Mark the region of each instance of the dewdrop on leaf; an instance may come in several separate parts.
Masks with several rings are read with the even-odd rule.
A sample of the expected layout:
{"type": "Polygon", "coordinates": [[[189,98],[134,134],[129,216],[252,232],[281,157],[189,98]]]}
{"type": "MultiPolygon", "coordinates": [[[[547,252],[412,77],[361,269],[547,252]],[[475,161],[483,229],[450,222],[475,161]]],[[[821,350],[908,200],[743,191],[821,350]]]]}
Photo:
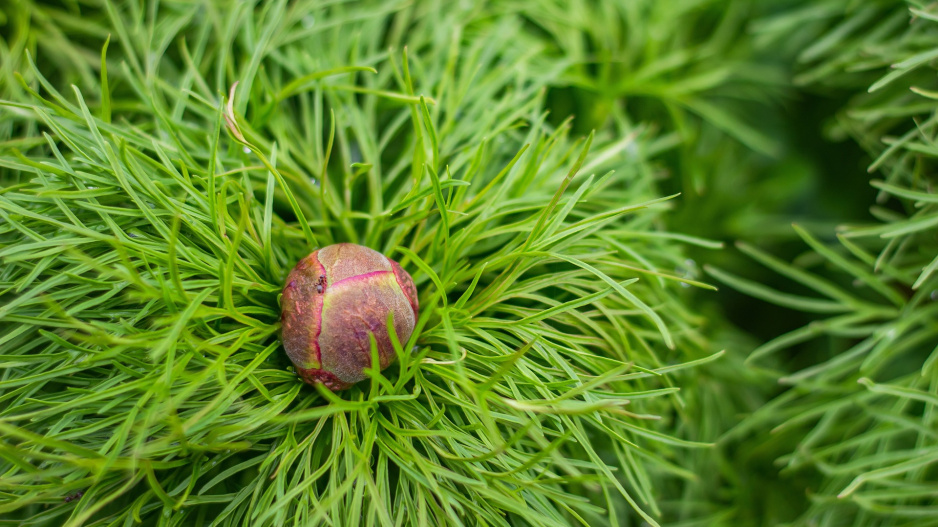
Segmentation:
{"type": "Polygon", "coordinates": [[[416,290],[410,275],[394,261],[371,249],[356,244],[342,243],[321,248],[301,260],[288,275],[282,296],[282,336],[285,349],[299,376],[306,382],[312,384],[320,383],[334,391],[346,389],[367,377],[364,370],[372,366],[370,335],[374,335],[381,370],[385,368],[396,358],[387,327],[389,315],[393,313],[394,330],[402,345],[411,337],[417,318],[418,304],[416,290]]]}

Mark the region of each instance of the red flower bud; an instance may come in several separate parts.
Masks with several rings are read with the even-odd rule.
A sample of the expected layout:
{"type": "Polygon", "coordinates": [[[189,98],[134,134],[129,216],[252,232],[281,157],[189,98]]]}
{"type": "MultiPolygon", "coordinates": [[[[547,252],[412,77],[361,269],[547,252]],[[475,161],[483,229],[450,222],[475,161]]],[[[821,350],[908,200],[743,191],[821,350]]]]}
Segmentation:
{"type": "Polygon", "coordinates": [[[335,391],[345,389],[366,378],[364,370],[372,364],[370,334],[375,336],[381,370],[387,367],[396,357],[387,328],[388,314],[393,313],[394,329],[402,345],[411,337],[417,318],[418,302],[415,287],[411,278],[396,262],[369,248],[354,244],[342,243],[321,248],[300,261],[289,274],[282,295],[282,337],[287,354],[303,380],[309,384],[320,383],[335,391]]]}

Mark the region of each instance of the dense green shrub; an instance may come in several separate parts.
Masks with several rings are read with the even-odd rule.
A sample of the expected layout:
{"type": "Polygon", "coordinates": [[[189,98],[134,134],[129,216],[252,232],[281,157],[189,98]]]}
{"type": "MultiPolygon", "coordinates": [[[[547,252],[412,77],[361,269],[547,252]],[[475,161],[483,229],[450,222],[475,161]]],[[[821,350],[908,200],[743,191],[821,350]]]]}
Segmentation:
{"type": "MultiPolygon", "coordinates": [[[[798,80],[810,89],[847,91],[852,96],[828,129],[832,139],[850,139],[865,147],[873,160],[869,167],[877,194],[870,210],[871,222],[846,224],[835,232],[794,228],[812,251],[788,264],[748,244],[740,245],[744,253],[793,281],[781,291],[712,268],[710,274],[739,290],[782,306],[815,314],[811,324],[775,338],[756,349],[747,359],[752,365],[771,364],[786,392],[744,421],[727,438],[759,442],[766,433],[786,437],[789,452],[778,459],[782,478],[808,478],[805,490],[811,506],[798,518],[798,525],[934,525],[938,516],[935,493],[938,441],[935,434],[938,342],[938,197],[935,193],[936,94],[933,90],[938,22],[933,6],[911,1],[907,11],[900,2],[857,5],[800,56],[803,70],[798,80]]],[[[802,19],[807,10],[789,15],[792,20],[802,19]]],[[[840,6],[824,4],[838,13],[840,6]]],[[[842,185],[858,184],[848,179],[842,185]]]]}
{"type": "Polygon", "coordinates": [[[660,219],[668,204],[656,188],[654,157],[675,143],[638,125],[574,136],[569,121],[548,122],[543,91],[565,72],[562,64],[533,45],[519,45],[520,17],[438,5],[374,2],[315,7],[312,3],[253,5],[243,3],[74,5],[61,8],[27,3],[7,17],[20,23],[6,46],[8,56],[26,52],[4,79],[1,216],[3,375],[0,381],[4,514],[36,524],[122,524],[136,519],[167,524],[509,524],[618,523],[661,515],[651,480],[661,472],[693,477],[675,462],[675,450],[707,447],[670,434],[681,399],[675,373],[721,356],[698,332],[705,320],[685,307],[683,285],[707,286],[674,272],[684,260],[683,244],[716,244],[666,232],[660,219]],[[413,274],[422,298],[418,332],[399,352],[399,364],[340,397],[302,384],[290,370],[278,338],[278,293],[287,270],[313,248],[340,240],[366,244],[396,257],[413,274]]]}
{"type": "Polygon", "coordinates": [[[757,0],[390,1],[167,2],[90,0],[20,1],[3,3],[0,30],[0,525],[621,525],[934,525],[936,471],[938,204],[934,188],[937,10],[926,1],[757,0]],[[373,247],[400,261],[417,283],[422,311],[414,337],[398,349],[398,363],[340,395],[301,384],[279,341],[279,292],[293,263],[318,247],[345,240],[373,247]],[[730,286],[715,293],[705,278],[730,286]]]}

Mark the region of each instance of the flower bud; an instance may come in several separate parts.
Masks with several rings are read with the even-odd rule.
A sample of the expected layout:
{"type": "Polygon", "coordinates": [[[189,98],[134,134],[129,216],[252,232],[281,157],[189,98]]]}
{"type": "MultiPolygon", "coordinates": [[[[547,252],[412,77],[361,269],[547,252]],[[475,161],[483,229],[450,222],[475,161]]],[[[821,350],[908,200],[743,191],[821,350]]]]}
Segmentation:
{"type": "Polygon", "coordinates": [[[369,248],[354,244],[342,243],[321,248],[301,260],[289,274],[282,295],[282,338],[287,354],[304,381],[311,384],[320,383],[335,391],[345,389],[366,378],[364,370],[372,365],[370,334],[375,337],[380,367],[384,370],[396,357],[387,328],[389,315],[393,313],[394,330],[402,345],[411,337],[417,318],[418,302],[415,287],[411,278],[396,262],[369,248]]]}

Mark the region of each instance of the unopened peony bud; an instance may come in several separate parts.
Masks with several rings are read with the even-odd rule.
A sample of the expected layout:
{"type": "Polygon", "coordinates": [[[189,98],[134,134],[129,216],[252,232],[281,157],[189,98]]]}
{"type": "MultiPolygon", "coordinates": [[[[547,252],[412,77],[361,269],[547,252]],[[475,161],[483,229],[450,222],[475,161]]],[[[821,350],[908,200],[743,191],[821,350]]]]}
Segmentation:
{"type": "Polygon", "coordinates": [[[416,322],[418,307],[416,289],[410,276],[396,262],[369,248],[354,244],[342,243],[321,248],[300,261],[288,276],[282,297],[282,335],[286,351],[302,379],[310,384],[321,383],[332,390],[343,390],[366,378],[364,370],[372,365],[370,335],[376,339],[381,370],[386,367],[396,358],[387,327],[388,315],[393,312],[394,329],[402,345],[410,338],[416,322]]]}

